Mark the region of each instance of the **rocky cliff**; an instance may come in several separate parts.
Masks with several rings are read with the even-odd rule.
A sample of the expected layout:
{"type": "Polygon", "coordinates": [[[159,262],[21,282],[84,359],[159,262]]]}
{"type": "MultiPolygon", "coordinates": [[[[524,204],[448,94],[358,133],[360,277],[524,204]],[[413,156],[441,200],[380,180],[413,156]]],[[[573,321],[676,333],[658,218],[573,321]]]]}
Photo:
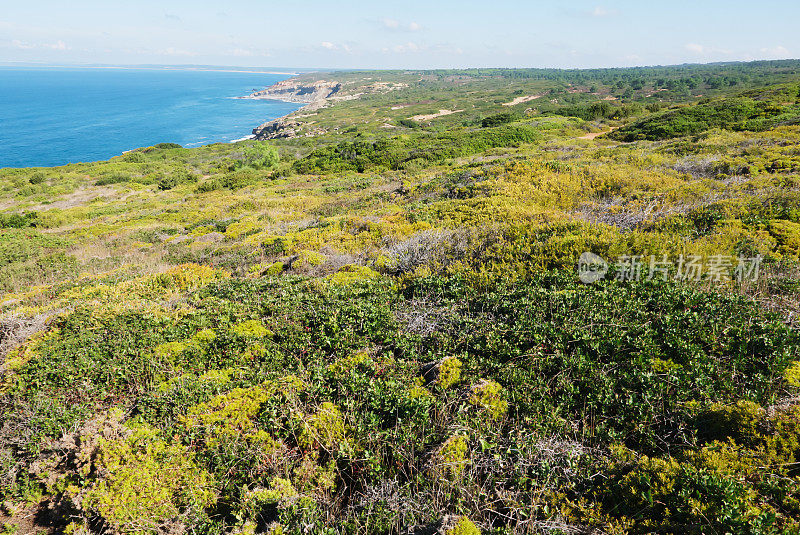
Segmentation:
{"type": "Polygon", "coordinates": [[[289,79],[277,83],[272,86],[261,91],[254,92],[247,98],[260,99],[273,99],[299,103],[312,103],[323,101],[336,95],[342,89],[342,84],[334,81],[327,81],[323,80],[305,83],[299,82],[295,79],[289,79]]]}
{"type": "MultiPolygon", "coordinates": [[[[285,118],[281,118],[265,123],[253,129],[253,134],[257,140],[263,140],[300,137],[301,135],[300,130],[303,126],[300,122],[285,118]]],[[[320,132],[314,132],[312,135],[318,134],[320,132]]]]}
{"type": "MultiPolygon", "coordinates": [[[[342,89],[342,84],[338,82],[321,80],[317,81],[303,81],[295,78],[279,82],[261,91],[257,91],[244,98],[259,99],[272,99],[305,104],[304,110],[314,110],[324,106],[328,100],[336,97],[342,89]]],[[[293,114],[263,124],[252,130],[256,139],[263,140],[325,134],[324,130],[316,128],[309,128],[309,124],[299,123],[293,114]]]]}

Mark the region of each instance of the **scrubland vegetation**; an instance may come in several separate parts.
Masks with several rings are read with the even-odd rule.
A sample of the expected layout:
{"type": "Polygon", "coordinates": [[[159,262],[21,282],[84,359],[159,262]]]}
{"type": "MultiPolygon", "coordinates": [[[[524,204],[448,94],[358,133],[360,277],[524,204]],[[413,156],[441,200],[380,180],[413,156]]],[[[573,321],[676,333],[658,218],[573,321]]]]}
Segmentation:
{"type": "Polygon", "coordinates": [[[0,518],[5,533],[257,533],[284,534],[439,533],[446,535],[533,533],[797,533],[800,529],[800,268],[800,61],[645,69],[336,73],[353,99],[296,114],[317,136],[186,149],[169,143],[140,149],[103,162],[0,171],[0,518]],[[635,256],[670,260],[665,275],[626,281],[615,267],[596,284],[578,280],[577,260],[587,250],[609,260],[635,256]],[[758,278],[737,280],[735,263],[692,280],[678,278],[679,258],[761,258],[758,278]],[[410,119],[445,109],[463,111],[425,121],[410,119]]]}

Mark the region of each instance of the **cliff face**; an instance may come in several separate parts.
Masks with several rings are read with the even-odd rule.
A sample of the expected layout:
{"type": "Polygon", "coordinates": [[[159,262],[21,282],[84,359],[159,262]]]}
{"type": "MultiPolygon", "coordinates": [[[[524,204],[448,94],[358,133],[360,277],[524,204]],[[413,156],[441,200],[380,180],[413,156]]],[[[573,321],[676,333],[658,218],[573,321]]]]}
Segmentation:
{"type": "Polygon", "coordinates": [[[307,114],[323,108],[331,102],[336,102],[357,99],[366,94],[384,93],[407,88],[409,84],[402,82],[390,82],[374,81],[372,77],[366,78],[359,81],[341,82],[325,80],[314,80],[307,77],[301,77],[282,81],[270,87],[242,98],[263,99],[274,99],[304,104],[304,115],[292,114],[282,118],[262,124],[253,130],[254,137],[260,140],[301,137],[310,137],[325,134],[327,130],[314,125],[314,121],[300,120],[312,116],[307,114]]]}
{"type": "Polygon", "coordinates": [[[337,94],[342,89],[342,84],[337,82],[320,80],[315,82],[305,83],[299,83],[295,80],[290,79],[276,83],[276,84],[264,90],[252,93],[248,98],[261,99],[276,99],[290,102],[305,103],[313,103],[326,100],[337,94]]]}
{"type": "MultiPolygon", "coordinates": [[[[324,106],[328,100],[335,97],[342,89],[342,83],[322,80],[313,82],[301,82],[295,79],[291,79],[279,82],[272,86],[261,91],[254,92],[247,98],[258,99],[275,99],[290,102],[306,104],[304,109],[313,110],[324,106]]],[[[263,140],[304,136],[312,136],[326,133],[322,129],[309,128],[309,124],[302,124],[290,115],[289,116],[265,123],[252,130],[256,139],[263,140]]]]}
{"type": "Polygon", "coordinates": [[[287,120],[282,118],[262,124],[252,130],[255,139],[262,140],[298,137],[298,131],[301,126],[299,122],[287,120]]]}

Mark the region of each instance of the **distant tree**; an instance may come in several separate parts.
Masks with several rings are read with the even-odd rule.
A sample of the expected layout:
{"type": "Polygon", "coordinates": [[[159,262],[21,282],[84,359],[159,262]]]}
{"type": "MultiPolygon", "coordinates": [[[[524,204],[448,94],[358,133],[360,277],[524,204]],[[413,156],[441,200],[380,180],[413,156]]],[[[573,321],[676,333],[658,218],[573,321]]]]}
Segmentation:
{"type": "Polygon", "coordinates": [[[487,117],[483,119],[481,124],[484,128],[500,126],[504,124],[510,123],[518,119],[518,114],[510,113],[506,113],[502,113],[487,117]]]}
{"type": "Polygon", "coordinates": [[[0,229],[5,228],[23,229],[38,226],[38,213],[34,212],[26,212],[22,214],[14,213],[5,215],[0,213],[0,229]]]}
{"type": "Polygon", "coordinates": [[[277,149],[265,142],[257,142],[244,148],[243,153],[243,157],[241,161],[241,165],[255,169],[270,169],[276,166],[280,159],[277,149]]]}
{"type": "Polygon", "coordinates": [[[30,184],[35,185],[40,184],[44,182],[46,178],[46,176],[43,172],[39,171],[37,171],[30,176],[29,181],[30,184]]]}
{"type": "Polygon", "coordinates": [[[591,104],[588,108],[584,116],[587,120],[597,119],[610,116],[613,110],[613,106],[609,102],[605,101],[600,101],[591,104]]]}
{"type": "Polygon", "coordinates": [[[399,121],[398,119],[398,124],[404,127],[409,128],[419,128],[420,124],[415,121],[411,119],[400,119],[399,121]]]}

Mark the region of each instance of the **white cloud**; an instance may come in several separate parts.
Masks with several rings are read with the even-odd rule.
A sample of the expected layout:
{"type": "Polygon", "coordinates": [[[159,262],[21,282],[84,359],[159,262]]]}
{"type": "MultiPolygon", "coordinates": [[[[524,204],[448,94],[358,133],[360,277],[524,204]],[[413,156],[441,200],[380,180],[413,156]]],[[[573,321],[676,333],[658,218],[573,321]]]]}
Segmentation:
{"type": "Polygon", "coordinates": [[[32,49],[36,48],[35,46],[21,41],[19,40],[13,40],[11,44],[12,44],[12,47],[17,49],[24,50],[32,49]]]}
{"type": "Polygon", "coordinates": [[[62,51],[70,50],[71,48],[64,41],[60,40],[54,43],[31,43],[19,40],[12,40],[11,44],[13,48],[21,50],[47,49],[51,50],[62,51]]]}
{"type": "Polygon", "coordinates": [[[178,49],[173,47],[169,47],[158,51],[157,54],[167,56],[182,57],[186,57],[197,56],[198,54],[194,52],[182,49],[178,49]]]}
{"type": "Polygon", "coordinates": [[[397,53],[402,53],[417,52],[421,49],[419,45],[413,42],[409,42],[404,44],[393,46],[392,50],[397,53]]]}
{"type": "Polygon", "coordinates": [[[420,23],[413,21],[409,23],[404,23],[398,20],[389,18],[383,18],[379,20],[380,25],[385,29],[392,31],[407,32],[417,32],[422,30],[423,28],[420,23]]]}
{"type": "Polygon", "coordinates": [[[601,6],[597,6],[590,12],[591,16],[596,17],[605,17],[610,15],[613,13],[601,6]]]}
{"type": "Polygon", "coordinates": [[[733,52],[730,50],[711,46],[707,46],[696,43],[689,43],[683,46],[686,50],[696,55],[702,56],[719,55],[731,55],[733,52]]]}
{"type": "Polygon", "coordinates": [[[789,50],[783,46],[779,45],[771,48],[761,48],[760,51],[764,56],[770,59],[790,59],[792,56],[789,50]]]}
{"type": "Polygon", "coordinates": [[[270,57],[271,53],[267,50],[259,49],[237,47],[232,49],[225,53],[225,55],[235,57],[270,57]]]}
{"type": "Polygon", "coordinates": [[[171,13],[165,13],[164,17],[166,18],[164,19],[170,20],[176,22],[182,22],[182,21],[181,17],[175,14],[171,13]]]}
{"type": "Polygon", "coordinates": [[[320,42],[320,47],[326,50],[333,51],[340,51],[344,52],[348,54],[355,52],[354,51],[350,44],[338,44],[326,41],[321,43],[320,42]]]}
{"type": "Polygon", "coordinates": [[[385,47],[380,50],[384,54],[406,54],[417,53],[444,54],[448,56],[460,55],[464,55],[464,50],[461,48],[448,43],[433,44],[433,45],[420,44],[410,41],[403,44],[399,44],[392,47],[385,47]]]}

